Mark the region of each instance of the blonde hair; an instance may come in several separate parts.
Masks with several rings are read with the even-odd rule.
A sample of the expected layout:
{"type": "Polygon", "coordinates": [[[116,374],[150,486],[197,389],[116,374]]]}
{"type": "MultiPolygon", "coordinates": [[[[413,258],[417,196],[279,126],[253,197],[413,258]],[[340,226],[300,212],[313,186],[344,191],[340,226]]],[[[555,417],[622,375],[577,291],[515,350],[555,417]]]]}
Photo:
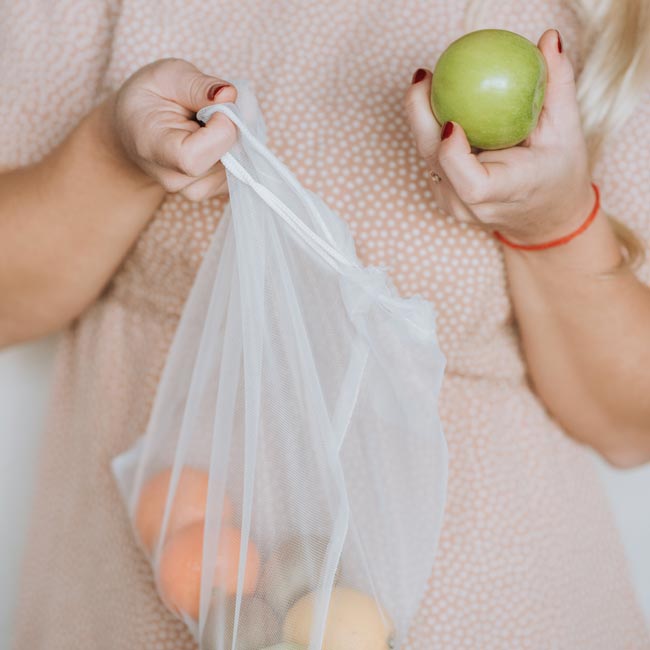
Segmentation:
{"type": "MultiPolygon", "coordinates": [[[[581,41],[579,45],[583,64],[577,78],[577,92],[584,132],[589,152],[591,170],[595,166],[605,143],[619,125],[629,118],[639,101],[650,77],[650,0],[565,0],[577,16],[580,25],[581,41]]],[[[615,219],[610,218],[614,231],[625,248],[627,266],[637,267],[644,258],[644,247],[632,230],[615,219]]],[[[465,17],[465,29],[469,31],[485,25],[490,3],[485,0],[469,0],[465,17]]]]}

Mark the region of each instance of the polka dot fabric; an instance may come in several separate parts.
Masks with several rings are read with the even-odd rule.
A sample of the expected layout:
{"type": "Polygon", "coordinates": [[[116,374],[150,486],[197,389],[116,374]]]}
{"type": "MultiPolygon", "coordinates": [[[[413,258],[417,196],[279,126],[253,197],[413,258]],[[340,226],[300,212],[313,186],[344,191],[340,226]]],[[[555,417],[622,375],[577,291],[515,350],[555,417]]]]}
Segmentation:
{"type": "MultiPolygon", "coordinates": [[[[35,161],[53,147],[90,107],[143,65],[166,55],[186,58],[205,71],[225,78],[250,78],[266,116],[270,145],[306,186],[320,194],[349,224],[364,262],[387,267],[402,295],[421,294],[435,304],[440,342],[449,362],[439,405],[450,450],[449,494],[435,569],[410,636],[407,650],[520,649],[601,650],[650,648],[650,642],[632,592],[619,539],[588,451],[565,436],[528,386],[500,250],[493,238],[436,210],[400,105],[414,68],[432,65],[449,42],[463,33],[464,0],[332,1],[180,0],[128,0],[80,4],[70,1],[28,0],[0,5],[0,167],[35,161]]],[[[145,427],[159,376],[187,293],[225,205],[223,198],[194,204],[172,194],[164,201],[100,300],[65,333],[60,349],[17,620],[16,650],[108,648],[194,650],[196,646],[186,629],[160,604],[148,564],[135,545],[108,466],[112,458],[130,446],[145,427]]],[[[608,145],[596,172],[605,207],[650,241],[650,98],[648,94],[631,120],[608,145]]],[[[574,15],[558,0],[493,0],[489,26],[512,29],[536,41],[546,27],[559,27],[568,53],[580,68],[580,37],[574,15]]],[[[639,274],[650,282],[648,265],[639,274]]]]}

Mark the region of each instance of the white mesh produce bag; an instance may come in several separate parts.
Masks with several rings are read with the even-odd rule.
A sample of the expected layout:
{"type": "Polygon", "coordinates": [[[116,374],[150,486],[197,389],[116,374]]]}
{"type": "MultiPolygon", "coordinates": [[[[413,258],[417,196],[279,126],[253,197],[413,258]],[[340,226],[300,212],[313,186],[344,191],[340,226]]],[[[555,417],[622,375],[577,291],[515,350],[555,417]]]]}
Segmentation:
{"type": "Polygon", "coordinates": [[[437,405],[445,361],[437,344],[433,307],[421,298],[400,299],[382,270],[361,266],[345,223],[322,201],[304,188],[264,145],[264,123],[256,101],[246,82],[237,82],[237,104],[214,105],[200,111],[198,119],[205,122],[216,112],[222,112],[238,126],[238,142],[222,161],[227,170],[230,203],[204,259],[183,312],[158,389],[147,432],[132,449],[114,460],[114,470],[139,544],[148,555],[162,601],[186,622],[204,650],[299,650],[386,650],[403,644],[432,568],[445,500],[447,455],[437,405]]]}

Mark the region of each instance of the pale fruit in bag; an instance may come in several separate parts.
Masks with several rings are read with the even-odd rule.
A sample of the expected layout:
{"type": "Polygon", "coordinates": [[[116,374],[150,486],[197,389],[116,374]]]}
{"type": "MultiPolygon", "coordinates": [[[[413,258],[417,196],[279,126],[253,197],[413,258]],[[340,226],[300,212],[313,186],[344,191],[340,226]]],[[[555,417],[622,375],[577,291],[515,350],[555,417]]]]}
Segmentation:
{"type": "MultiPolygon", "coordinates": [[[[394,632],[393,625],[389,616],[373,598],[359,591],[345,587],[335,587],[331,594],[323,641],[323,650],[391,650],[394,632]]],[[[291,609],[286,616],[283,627],[283,636],[287,641],[301,645],[309,646],[314,615],[315,593],[311,592],[299,600],[291,609]]]]}
{"type": "MultiPolygon", "coordinates": [[[[178,530],[192,523],[199,522],[205,519],[208,490],[208,475],[205,471],[188,466],[181,469],[175,492],[166,530],[166,534],[168,538],[178,530]]],[[[163,521],[172,472],[171,468],[159,472],[146,481],[140,493],[135,519],[135,525],[140,539],[148,554],[152,552],[158,540],[163,521]]],[[[227,521],[232,518],[233,508],[230,500],[226,495],[222,510],[222,520],[227,521]]]]}
{"type": "Polygon", "coordinates": [[[499,149],[513,146],[525,140],[536,126],[543,104],[547,80],[547,66],[543,55],[534,44],[522,36],[506,30],[487,29],[471,32],[454,41],[440,56],[433,72],[431,90],[431,104],[435,117],[441,125],[448,121],[454,121],[462,126],[471,145],[480,149],[499,149]]]}
{"type": "MultiPolygon", "coordinates": [[[[201,579],[203,555],[203,536],[204,526],[202,522],[189,525],[177,532],[168,540],[163,549],[158,569],[158,586],[164,602],[172,611],[185,613],[193,619],[198,620],[199,612],[201,579]]],[[[241,536],[239,529],[225,525],[221,530],[218,542],[215,546],[217,554],[213,585],[221,588],[231,596],[237,592],[237,585],[241,536]]],[[[246,566],[243,583],[243,593],[249,594],[254,592],[258,579],[260,564],[260,558],[255,544],[249,539],[246,552],[246,566]]]]}

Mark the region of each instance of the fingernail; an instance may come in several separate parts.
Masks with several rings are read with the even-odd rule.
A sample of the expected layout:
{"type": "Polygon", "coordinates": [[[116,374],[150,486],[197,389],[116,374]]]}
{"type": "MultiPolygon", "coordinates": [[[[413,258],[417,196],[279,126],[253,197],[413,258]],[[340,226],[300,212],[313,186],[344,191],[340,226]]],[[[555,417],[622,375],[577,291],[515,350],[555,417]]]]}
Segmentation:
{"type": "Polygon", "coordinates": [[[226,87],[230,84],[216,83],[209,87],[207,94],[207,99],[210,101],[214,100],[214,99],[221,89],[226,87]]]}
{"type": "Polygon", "coordinates": [[[452,134],[453,130],[453,122],[449,121],[447,121],[444,125],[442,130],[441,139],[443,140],[448,138],[452,134]]]}
{"type": "Polygon", "coordinates": [[[561,53],[562,53],[563,49],[562,39],[559,31],[557,30],[556,29],[557,37],[557,42],[558,52],[561,53]]]}
{"type": "Polygon", "coordinates": [[[415,84],[421,81],[425,78],[426,74],[426,70],[421,68],[418,68],[413,75],[412,80],[412,84],[415,84]]]}

